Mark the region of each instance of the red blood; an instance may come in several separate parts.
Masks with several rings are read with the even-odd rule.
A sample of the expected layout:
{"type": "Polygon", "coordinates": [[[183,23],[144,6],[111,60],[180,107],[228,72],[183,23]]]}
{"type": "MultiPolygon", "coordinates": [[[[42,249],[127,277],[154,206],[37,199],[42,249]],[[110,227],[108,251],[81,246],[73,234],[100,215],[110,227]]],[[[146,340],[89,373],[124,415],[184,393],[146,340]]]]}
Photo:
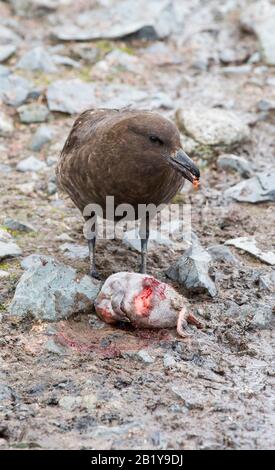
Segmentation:
{"type": "Polygon", "coordinates": [[[107,323],[111,323],[109,324],[116,323],[116,319],[115,321],[114,317],[110,311],[106,308],[101,307],[97,307],[97,314],[107,323]]]}
{"type": "Polygon", "coordinates": [[[146,317],[150,315],[151,305],[151,300],[153,291],[152,287],[148,286],[145,286],[142,291],[141,293],[136,296],[135,297],[134,302],[136,309],[137,314],[146,317]]]}
{"type": "Polygon", "coordinates": [[[111,344],[111,345],[106,348],[100,349],[101,354],[104,359],[110,359],[118,357],[121,357],[122,354],[119,348],[118,348],[114,345],[111,344]]]}
{"type": "Polygon", "coordinates": [[[148,276],[149,277],[145,277],[143,283],[144,286],[149,286],[154,292],[156,294],[163,300],[166,298],[165,292],[166,288],[166,284],[162,283],[156,279],[148,276]]]}
{"type": "Polygon", "coordinates": [[[120,357],[121,353],[120,349],[116,347],[116,345],[111,344],[104,348],[99,347],[93,344],[88,344],[80,343],[69,338],[63,333],[59,332],[56,336],[57,339],[60,344],[65,345],[75,350],[79,353],[85,353],[98,352],[104,359],[111,358],[120,357]]]}
{"type": "Polygon", "coordinates": [[[89,352],[94,347],[83,344],[80,344],[79,342],[71,340],[70,338],[66,337],[66,335],[64,333],[60,332],[56,335],[56,337],[59,343],[67,346],[79,352],[89,352]]]}
{"type": "Polygon", "coordinates": [[[136,309],[137,314],[146,317],[148,317],[152,308],[152,301],[153,295],[157,295],[163,301],[166,297],[165,293],[166,285],[152,277],[148,276],[143,279],[143,288],[142,292],[135,297],[134,302],[136,309]]]}

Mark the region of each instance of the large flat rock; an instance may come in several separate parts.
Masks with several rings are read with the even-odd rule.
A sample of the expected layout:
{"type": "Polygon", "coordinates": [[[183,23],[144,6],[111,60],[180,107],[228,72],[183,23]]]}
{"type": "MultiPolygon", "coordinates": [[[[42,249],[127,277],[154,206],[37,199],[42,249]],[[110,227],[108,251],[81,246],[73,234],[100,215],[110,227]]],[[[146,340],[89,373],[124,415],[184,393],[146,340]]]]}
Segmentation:
{"type": "Polygon", "coordinates": [[[29,266],[29,267],[22,276],[16,288],[15,294],[9,308],[10,315],[22,318],[29,316],[44,321],[57,321],[68,317],[77,313],[92,311],[94,301],[99,291],[100,286],[100,282],[93,279],[86,275],[82,276],[78,275],[75,269],[58,262],[53,257],[43,256],[37,256],[29,266]]]}
{"type": "Polygon", "coordinates": [[[216,287],[209,275],[209,266],[211,259],[210,255],[198,242],[193,242],[192,246],[173,264],[170,267],[166,272],[167,276],[171,279],[177,281],[190,291],[204,292],[213,297],[215,296],[217,292],[216,287]]]}
{"type": "Polygon", "coordinates": [[[186,135],[191,136],[194,140],[203,145],[230,147],[243,141],[249,138],[250,133],[249,128],[246,123],[242,120],[240,116],[233,111],[219,108],[207,108],[199,106],[193,106],[195,107],[178,110],[177,117],[178,125],[186,135]]]}
{"type": "Polygon", "coordinates": [[[67,41],[84,41],[100,39],[117,39],[137,33],[139,37],[150,39],[164,38],[170,35],[174,31],[177,18],[173,7],[173,3],[168,0],[150,0],[150,2],[143,0],[136,2],[128,0],[114,3],[107,11],[106,7],[93,9],[92,11],[86,11],[76,16],[72,22],[68,21],[57,26],[53,30],[54,36],[60,40],[67,41]]]}
{"type": "Polygon", "coordinates": [[[275,201],[275,170],[259,173],[253,177],[239,183],[229,188],[224,192],[225,196],[236,200],[240,202],[258,203],[268,201],[275,201]]]}

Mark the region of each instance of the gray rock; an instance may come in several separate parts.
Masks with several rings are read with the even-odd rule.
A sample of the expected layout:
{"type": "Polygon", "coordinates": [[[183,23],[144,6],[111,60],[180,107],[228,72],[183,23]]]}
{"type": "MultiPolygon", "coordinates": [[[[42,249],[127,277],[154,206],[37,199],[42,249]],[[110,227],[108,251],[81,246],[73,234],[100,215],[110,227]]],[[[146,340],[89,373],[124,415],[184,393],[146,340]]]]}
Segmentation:
{"type": "Polygon", "coordinates": [[[6,400],[12,400],[14,397],[14,393],[11,387],[4,383],[0,383],[0,403],[6,400]]]}
{"type": "Polygon", "coordinates": [[[56,324],[55,324],[49,323],[51,324],[46,325],[45,331],[45,335],[52,337],[55,337],[58,333],[58,328],[56,324]]]}
{"type": "Polygon", "coordinates": [[[0,229],[0,260],[5,258],[8,257],[15,257],[20,255],[21,254],[21,250],[15,242],[13,238],[9,233],[4,230],[0,229]]]}
{"type": "Polygon", "coordinates": [[[19,162],[16,167],[16,170],[22,172],[29,172],[27,171],[38,172],[44,170],[46,167],[46,163],[37,159],[36,157],[32,156],[29,157],[19,162]]]}
{"type": "Polygon", "coordinates": [[[266,372],[267,375],[271,377],[275,377],[275,364],[271,364],[270,367],[267,367],[266,372]]]}
{"type": "Polygon", "coordinates": [[[143,51],[150,62],[151,63],[161,66],[172,65],[177,65],[183,63],[183,58],[180,54],[176,54],[171,47],[163,42],[159,41],[149,45],[149,46],[143,51]]]}
{"type": "Polygon", "coordinates": [[[49,115],[49,111],[47,107],[45,105],[36,103],[32,103],[30,104],[26,104],[18,108],[19,115],[21,123],[37,123],[46,121],[49,115]]]}
{"type": "MultiPolygon", "coordinates": [[[[150,230],[149,242],[148,243],[148,249],[152,246],[156,248],[158,246],[165,246],[169,248],[173,248],[173,241],[167,237],[156,230],[150,230]]],[[[136,230],[132,229],[124,233],[122,243],[129,248],[133,249],[141,253],[141,240],[136,230]]]]}
{"type": "Polygon", "coordinates": [[[166,271],[167,276],[171,279],[183,284],[188,290],[208,293],[212,297],[216,295],[217,291],[214,283],[209,276],[208,272],[209,268],[209,264],[211,260],[211,256],[203,249],[199,243],[193,243],[191,247],[166,271]]]}
{"type": "Polygon", "coordinates": [[[10,75],[11,73],[10,69],[7,67],[1,64],[0,65],[0,77],[6,77],[10,75]]]}
{"type": "Polygon", "coordinates": [[[69,395],[62,397],[59,401],[59,406],[64,409],[68,411],[71,411],[75,409],[81,405],[82,400],[81,396],[73,396],[69,395]]]}
{"type": "Polygon", "coordinates": [[[44,345],[44,349],[48,352],[59,355],[65,355],[68,353],[65,347],[62,346],[58,344],[53,340],[55,339],[51,339],[47,341],[48,342],[44,345]]]}
{"type": "Polygon", "coordinates": [[[129,434],[133,433],[136,435],[140,435],[145,433],[144,425],[139,422],[132,421],[126,424],[114,426],[99,426],[93,427],[91,431],[86,432],[86,436],[93,439],[93,440],[98,439],[101,443],[103,438],[105,442],[119,442],[126,446],[129,441],[129,434]]]}
{"type": "Polygon", "coordinates": [[[242,62],[247,58],[247,54],[243,53],[243,55],[239,56],[238,51],[238,50],[233,49],[229,48],[225,48],[220,51],[219,56],[220,61],[224,64],[228,64],[238,62],[242,62]]]}
{"type": "Polygon", "coordinates": [[[7,76],[0,77],[0,98],[5,103],[12,106],[17,107],[23,104],[36,90],[33,85],[30,81],[16,75],[11,74],[7,76]]]}
{"type": "Polygon", "coordinates": [[[20,193],[31,196],[33,195],[35,188],[35,182],[33,181],[25,183],[18,185],[16,185],[16,187],[20,193]]]}
{"type": "Polygon", "coordinates": [[[53,62],[57,65],[63,65],[75,68],[80,68],[81,66],[78,62],[74,60],[69,57],[56,54],[55,53],[52,57],[53,62]]]}
{"type": "Polygon", "coordinates": [[[23,56],[18,62],[16,67],[20,69],[31,70],[38,70],[43,71],[47,73],[55,73],[57,70],[54,60],[44,47],[39,46],[30,50],[25,54],[23,56]]]}
{"type": "Polygon", "coordinates": [[[150,107],[153,109],[157,109],[161,108],[169,110],[174,108],[174,104],[173,101],[166,93],[157,91],[157,92],[152,93],[152,95],[150,98],[150,107]]]}
{"type": "Polygon", "coordinates": [[[135,354],[135,358],[140,361],[144,363],[145,364],[151,364],[155,362],[154,356],[153,358],[144,348],[136,353],[135,354]]]}
{"type": "Polygon", "coordinates": [[[12,237],[7,231],[0,228],[0,241],[7,242],[12,241],[12,237]]]}
{"type": "Polygon", "coordinates": [[[59,235],[56,238],[56,240],[63,242],[73,242],[73,238],[71,237],[66,233],[63,233],[59,235]]]}
{"type": "Polygon", "coordinates": [[[248,60],[248,63],[255,64],[257,64],[261,61],[261,57],[259,52],[257,51],[253,53],[248,60]]]}
{"type": "Polygon", "coordinates": [[[253,173],[253,169],[249,161],[242,157],[231,154],[223,154],[218,157],[217,162],[218,167],[227,170],[227,169],[236,171],[242,176],[245,178],[249,178],[253,173]]]}
{"type": "Polygon", "coordinates": [[[259,287],[262,290],[274,291],[275,289],[275,271],[272,271],[274,272],[270,275],[260,275],[258,279],[259,287]]]}
{"type": "Polygon", "coordinates": [[[148,107],[152,109],[164,108],[169,109],[174,106],[168,95],[157,90],[139,89],[127,84],[111,83],[113,84],[108,84],[97,89],[98,101],[98,107],[103,105],[109,108],[120,108],[128,106],[133,106],[144,109],[144,108],[148,107]]]}
{"type": "Polygon", "coordinates": [[[65,210],[66,204],[65,205],[64,200],[58,199],[53,199],[50,203],[51,206],[60,210],[60,209],[65,210]]]}
{"type": "Polygon", "coordinates": [[[267,264],[271,265],[275,265],[275,253],[271,252],[272,251],[266,252],[265,252],[261,250],[257,247],[256,241],[254,237],[240,237],[238,238],[228,240],[228,241],[224,244],[233,246],[246,252],[250,254],[267,264]]]}
{"type": "Polygon", "coordinates": [[[90,65],[92,65],[96,63],[100,57],[100,49],[97,47],[90,44],[89,45],[80,43],[75,43],[72,47],[71,49],[73,54],[74,55],[78,58],[82,59],[90,65]]]}
{"type": "Polygon", "coordinates": [[[12,169],[11,166],[6,164],[0,163],[0,174],[3,173],[10,173],[12,169]]]}
{"type": "Polygon", "coordinates": [[[33,137],[30,146],[33,151],[40,151],[43,146],[52,140],[54,134],[52,129],[45,125],[43,125],[38,128],[33,137]]]}
{"type": "Polygon", "coordinates": [[[90,316],[89,321],[89,325],[90,325],[92,329],[104,329],[106,325],[104,322],[95,316],[90,316]]]}
{"type": "Polygon", "coordinates": [[[99,85],[95,83],[90,83],[84,82],[78,79],[73,80],[57,80],[50,84],[47,93],[48,105],[51,111],[57,111],[72,114],[78,113],[89,107],[97,107],[120,108],[133,105],[143,109],[147,107],[154,109],[162,108],[169,109],[174,106],[168,95],[158,90],[152,89],[150,91],[143,89],[139,89],[124,83],[108,83],[99,85]]]}
{"type": "Polygon", "coordinates": [[[11,235],[3,230],[0,229],[0,260],[5,258],[8,257],[13,257],[20,256],[21,254],[21,250],[15,242],[11,235]]]}
{"type": "Polygon", "coordinates": [[[0,279],[4,279],[9,277],[10,276],[9,272],[2,270],[0,270],[0,279]]]}
{"type": "Polygon", "coordinates": [[[249,64],[243,64],[245,65],[235,66],[228,66],[221,69],[222,73],[226,75],[232,74],[230,75],[237,74],[247,74],[251,72],[252,68],[253,67],[249,64]]]}
{"type": "Polygon", "coordinates": [[[69,395],[62,397],[59,401],[59,406],[64,409],[68,411],[71,411],[81,406],[83,409],[83,407],[91,411],[95,409],[97,403],[97,399],[96,396],[91,394],[92,395],[76,396],[69,395]]]}
{"type": "Polygon", "coordinates": [[[266,84],[272,87],[275,86],[275,78],[274,76],[270,76],[266,78],[266,84]]]}
{"type": "Polygon", "coordinates": [[[72,268],[59,263],[50,257],[42,257],[42,263],[36,263],[23,274],[18,284],[12,301],[9,308],[10,315],[24,318],[29,315],[37,319],[48,321],[57,321],[61,319],[67,318],[73,314],[83,312],[91,312],[94,301],[100,289],[100,283],[88,276],[78,276],[76,270],[72,268]]]}
{"type": "Polygon", "coordinates": [[[275,287],[275,271],[272,271],[271,276],[270,274],[271,284],[274,289],[275,287]]]}
{"type": "Polygon", "coordinates": [[[60,3],[60,0],[9,0],[16,14],[20,16],[27,17],[38,17],[46,15],[56,10],[60,3]]]}
{"type": "Polygon", "coordinates": [[[0,45],[0,62],[4,62],[8,59],[14,54],[16,50],[16,46],[12,44],[7,44],[5,45],[0,45]]]}
{"type": "Polygon", "coordinates": [[[54,166],[56,165],[58,160],[58,156],[54,155],[50,155],[49,157],[48,155],[46,162],[47,160],[47,164],[49,167],[54,166]]]}
{"type": "Polygon", "coordinates": [[[255,203],[267,201],[275,201],[275,171],[271,170],[260,173],[249,179],[241,182],[225,191],[225,196],[236,200],[240,202],[246,202],[255,203]]]}
{"type": "Polygon", "coordinates": [[[197,106],[192,108],[180,109],[177,113],[177,121],[181,130],[201,144],[212,146],[227,146],[229,147],[249,138],[250,132],[247,125],[237,114],[232,111],[216,108],[212,108],[210,109],[197,106]]]}
{"type": "Polygon", "coordinates": [[[169,353],[166,353],[163,358],[163,362],[164,368],[169,369],[171,369],[177,367],[178,365],[177,361],[176,361],[174,356],[169,353]]]}
{"type": "Polygon", "coordinates": [[[239,262],[237,258],[233,255],[228,247],[223,245],[215,245],[208,248],[207,251],[210,255],[213,261],[224,261],[231,264],[238,264],[239,262]]]}
{"type": "Polygon", "coordinates": [[[275,109],[275,101],[263,99],[261,99],[257,104],[257,110],[263,112],[274,111],[275,109]]]}
{"type": "Polygon", "coordinates": [[[42,265],[44,261],[48,259],[48,257],[46,256],[41,255],[37,254],[33,254],[23,258],[23,260],[21,262],[21,266],[24,270],[28,270],[32,268],[37,265],[42,265]]]}
{"type": "Polygon", "coordinates": [[[136,104],[144,105],[145,100],[149,97],[145,90],[141,90],[129,85],[121,84],[108,84],[104,89],[104,94],[102,95],[103,99],[107,106],[108,102],[108,107],[113,108],[117,108],[117,109],[131,105],[134,103],[136,104]]]}
{"type": "Polygon", "coordinates": [[[266,0],[259,0],[261,1],[254,2],[243,11],[240,19],[243,28],[248,31],[256,34],[259,40],[260,44],[262,59],[269,65],[275,65],[275,37],[274,33],[275,25],[275,5],[266,0]]]}
{"type": "Polygon", "coordinates": [[[103,74],[110,74],[113,70],[126,71],[137,73],[142,73],[143,69],[143,65],[138,57],[127,53],[118,49],[114,49],[106,55],[103,59],[96,63],[96,64],[93,68],[93,74],[98,74],[100,77],[103,74]]]}
{"type": "Polygon", "coordinates": [[[48,88],[47,93],[48,106],[51,111],[57,111],[70,114],[78,113],[90,107],[95,106],[95,85],[91,83],[87,83],[77,79],[71,80],[58,80],[51,83],[48,88]]]}
{"type": "Polygon", "coordinates": [[[84,246],[73,243],[65,243],[58,248],[63,252],[65,256],[71,259],[86,259],[89,255],[89,253],[88,246],[84,246]]]}
{"type": "Polygon", "coordinates": [[[186,407],[190,409],[197,409],[202,410],[204,407],[204,405],[207,400],[207,394],[205,394],[199,393],[196,389],[196,392],[192,391],[180,386],[172,386],[171,390],[176,396],[177,397],[181,399],[186,407]]]}
{"type": "Polygon", "coordinates": [[[49,195],[53,195],[57,193],[57,185],[55,181],[49,180],[47,186],[47,192],[49,195]]]}
{"type": "Polygon", "coordinates": [[[16,220],[11,218],[6,218],[4,221],[3,225],[7,228],[14,231],[24,232],[27,233],[36,231],[36,230],[32,225],[25,222],[16,220]]]}
{"type": "Polygon", "coordinates": [[[0,137],[6,137],[12,134],[14,128],[12,119],[10,118],[2,112],[0,112],[0,137]]]}
{"type": "Polygon", "coordinates": [[[86,41],[98,39],[115,39],[135,34],[138,34],[138,38],[154,39],[159,38],[164,38],[170,35],[175,28],[176,20],[176,16],[172,2],[168,0],[157,0],[133,2],[130,0],[123,0],[110,6],[107,10],[105,7],[94,9],[90,12],[86,11],[75,17],[73,23],[63,24],[54,28],[53,33],[57,38],[66,41],[86,41]]]}
{"type": "Polygon", "coordinates": [[[0,26],[0,45],[14,45],[19,44],[22,40],[22,38],[9,28],[5,26],[1,25],[0,26]]]}
{"type": "Polygon", "coordinates": [[[174,249],[180,248],[178,249],[186,249],[190,247],[194,243],[199,243],[199,240],[197,236],[183,217],[183,220],[176,218],[166,223],[162,223],[160,229],[161,234],[165,236],[174,242],[174,249]]]}
{"type": "Polygon", "coordinates": [[[82,407],[87,409],[86,410],[90,411],[94,411],[96,407],[98,401],[96,396],[91,394],[89,395],[85,395],[81,397],[81,406],[84,406],[82,407]]]}
{"type": "Polygon", "coordinates": [[[242,320],[247,319],[253,327],[263,329],[269,327],[273,317],[272,306],[264,303],[256,302],[252,305],[250,304],[234,306],[230,307],[226,312],[226,316],[234,316],[239,318],[242,320]]]}

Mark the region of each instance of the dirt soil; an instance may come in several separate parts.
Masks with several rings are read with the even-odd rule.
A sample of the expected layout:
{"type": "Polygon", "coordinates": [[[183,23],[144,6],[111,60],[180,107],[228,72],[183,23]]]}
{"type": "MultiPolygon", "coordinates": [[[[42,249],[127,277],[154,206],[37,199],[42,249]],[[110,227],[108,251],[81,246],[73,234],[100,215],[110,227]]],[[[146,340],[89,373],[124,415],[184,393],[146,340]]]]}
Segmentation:
{"type": "MultiPolygon", "coordinates": [[[[17,162],[33,153],[29,148],[32,135],[39,125],[20,123],[16,110],[3,104],[2,109],[14,119],[15,131],[10,138],[0,138],[0,162],[11,166],[11,171],[1,175],[0,198],[2,223],[7,216],[32,223],[38,232],[12,233],[23,252],[21,257],[4,259],[0,264],[0,269],[8,271],[10,276],[0,281],[1,333],[0,342],[1,360],[0,381],[0,449],[34,448],[53,449],[273,449],[275,443],[274,420],[274,354],[275,338],[271,323],[263,329],[253,327],[249,316],[241,316],[241,307],[247,305],[253,312],[257,303],[272,304],[272,293],[259,285],[259,276],[272,273],[271,267],[238,250],[231,248],[239,263],[235,265],[220,261],[213,264],[211,271],[219,293],[213,299],[205,294],[191,294],[175,283],[177,290],[188,297],[194,312],[206,323],[203,331],[193,330],[191,340],[180,339],[174,330],[139,330],[121,325],[112,328],[98,320],[94,312],[54,324],[37,323],[32,320],[17,322],[8,318],[7,309],[23,270],[20,265],[22,258],[34,253],[48,254],[86,274],[88,267],[88,260],[69,259],[58,249],[62,243],[55,238],[66,232],[76,243],[85,244],[82,232],[82,218],[69,199],[58,193],[51,195],[47,192],[47,181],[54,173],[54,165],[48,168],[47,173],[20,173],[15,169],[17,162]],[[231,306],[236,306],[236,315],[226,315],[231,306]]],[[[171,118],[178,106],[191,106],[196,100],[208,105],[221,105],[230,101],[245,116],[251,127],[251,140],[238,146],[234,153],[245,156],[258,170],[269,167],[274,157],[274,118],[270,115],[262,119],[257,107],[258,100],[275,98],[274,86],[268,85],[268,78],[275,80],[275,67],[267,67],[260,61],[252,64],[250,71],[223,73],[224,65],[219,59],[219,50],[229,47],[246,49],[248,58],[260,48],[254,36],[239,31],[239,1],[236,7],[222,15],[214,14],[225,2],[196,2],[187,14],[187,28],[182,40],[172,37],[166,41],[173,54],[183,57],[181,64],[163,65],[153,64],[143,51],[151,44],[141,40],[108,42],[108,48],[128,48],[141,59],[144,69],[142,74],[116,70],[106,80],[141,86],[149,81],[172,97],[175,109],[159,111],[171,118]],[[203,18],[209,18],[208,27],[203,18]],[[219,33],[227,30],[228,36],[219,33]]],[[[202,169],[201,188],[196,194],[188,183],[180,197],[192,204],[192,227],[205,248],[239,236],[255,235],[265,249],[274,250],[274,206],[270,203],[250,204],[225,201],[223,191],[240,180],[240,175],[217,169],[216,155],[204,157],[203,153],[193,157],[202,169]]],[[[55,45],[49,33],[51,25],[50,17],[25,19],[14,15],[8,2],[0,2],[0,18],[11,24],[14,19],[24,38],[17,53],[6,65],[13,68],[19,58],[38,38],[45,45],[55,45]]],[[[101,240],[98,247],[98,268],[104,280],[113,272],[138,270],[139,255],[116,240],[101,240]]],[[[51,112],[49,124],[55,128],[54,142],[45,147],[35,156],[45,161],[50,157],[56,159],[75,117],[51,112]]],[[[148,272],[166,282],[165,271],[182,253],[166,247],[149,250],[148,272]]],[[[81,77],[90,72],[88,65],[80,60],[81,69],[61,68],[58,73],[48,76],[44,73],[20,71],[19,75],[31,77],[44,89],[52,79],[81,77]]],[[[69,54],[78,43],[66,43],[64,55],[69,54]]],[[[89,44],[104,54],[101,41],[89,44]]],[[[68,6],[62,6],[60,14],[68,14],[68,6]]],[[[74,10],[85,7],[88,2],[81,2],[74,10]]]]}

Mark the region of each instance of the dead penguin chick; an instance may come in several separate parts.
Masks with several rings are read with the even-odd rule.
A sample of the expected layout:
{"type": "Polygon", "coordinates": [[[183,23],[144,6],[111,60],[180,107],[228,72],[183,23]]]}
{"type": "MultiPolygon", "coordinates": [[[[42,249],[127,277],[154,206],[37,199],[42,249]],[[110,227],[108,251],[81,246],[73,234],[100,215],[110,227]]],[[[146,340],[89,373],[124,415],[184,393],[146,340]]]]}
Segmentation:
{"type": "Polygon", "coordinates": [[[129,272],[120,272],[110,276],[105,282],[95,302],[95,308],[99,317],[107,323],[114,324],[120,321],[124,321],[131,322],[135,327],[150,328],[170,328],[176,326],[178,334],[183,337],[187,336],[185,329],[188,323],[194,324],[198,329],[203,327],[199,320],[189,311],[187,301],[181,296],[170,286],[160,281],[149,275],[129,272]]]}

